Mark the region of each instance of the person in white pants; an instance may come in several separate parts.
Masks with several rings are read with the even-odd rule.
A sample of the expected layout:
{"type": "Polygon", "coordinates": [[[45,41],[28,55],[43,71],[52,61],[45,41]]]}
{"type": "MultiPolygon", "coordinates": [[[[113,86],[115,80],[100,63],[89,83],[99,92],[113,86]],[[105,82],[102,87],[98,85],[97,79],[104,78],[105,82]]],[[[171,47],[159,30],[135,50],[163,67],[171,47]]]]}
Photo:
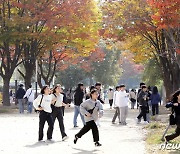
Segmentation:
{"type": "Polygon", "coordinates": [[[125,87],[126,86],[122,84],[121,86],[120,84],[119,99],[119,104],[118,104],[120,111],[120,122],[122,125],[126,125],[127,124],[126,120],[128,112],[128,104],[129,100],[128,95],[126,92],[125,87]]]}

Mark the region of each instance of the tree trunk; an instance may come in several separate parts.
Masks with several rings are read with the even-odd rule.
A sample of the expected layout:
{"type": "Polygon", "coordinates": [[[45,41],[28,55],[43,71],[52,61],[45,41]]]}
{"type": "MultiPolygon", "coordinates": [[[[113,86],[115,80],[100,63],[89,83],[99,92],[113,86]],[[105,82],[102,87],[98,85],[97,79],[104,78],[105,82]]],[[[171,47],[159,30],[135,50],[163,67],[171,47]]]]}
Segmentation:
{"type": "Polygon", "coordinates": [[[9,92],[9,89],[10,85],[9,87],[10,79],[11,78],[6,77],[4,78],[3,79],[3,106],[10,106],[9,92]]]}

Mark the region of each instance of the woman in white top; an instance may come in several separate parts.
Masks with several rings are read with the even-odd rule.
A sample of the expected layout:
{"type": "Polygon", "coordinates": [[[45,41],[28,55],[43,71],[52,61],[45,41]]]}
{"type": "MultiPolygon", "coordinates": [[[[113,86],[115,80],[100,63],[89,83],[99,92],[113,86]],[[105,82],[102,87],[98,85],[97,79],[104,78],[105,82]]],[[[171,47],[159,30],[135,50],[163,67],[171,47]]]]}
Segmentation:
{"type": "Polygon", "coordinates": [[[62,107],[67,105],[64,103],[63,102],[63,98],[64,96],[59,92],[61,92],[61,88],[60,85],[57,85],[53,90],[53,94],[51,94],[52,98],[52,112],[53,122],[55,123],[56,118],[58,119],[60,131],[62,136],[62,140],[64,141],[68,138],[65,132],[64,124],[63,120],[63,116],[62,107]]]}
{"type": "Polygon", "coordinates": [[[49,86],[44,86],[41,91],[41,95],[40,95],[34,100],[33,105],[35,108],[35,109],[39,111],[39,136],[38,140],[41,141],[43,140],[43,131],[46,120],[47,122],[49,127],[48,128],[47,135],[47,139],[50,140],[52,139],[53,125],[53,121],[51,111],[52,113],[51,104],[52,100],[52,96],[49,95],[50,91],[50,90],[49,86]]]}

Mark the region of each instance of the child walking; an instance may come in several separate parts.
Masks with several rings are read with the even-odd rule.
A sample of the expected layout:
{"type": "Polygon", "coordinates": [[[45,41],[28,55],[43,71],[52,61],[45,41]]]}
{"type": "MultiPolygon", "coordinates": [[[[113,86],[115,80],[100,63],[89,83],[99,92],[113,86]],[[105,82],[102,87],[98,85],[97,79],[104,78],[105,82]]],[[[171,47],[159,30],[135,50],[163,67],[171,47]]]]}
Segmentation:
{"type": "Polygon", "coordinates": [[[75,135],[74,144],[76,144],[78,139],[82,137],[85,134],[91,129],[92,129],[93,138],[95,143],[95,146],[101,146],[101,144],[99,142],[99,133],[98,128],[96,124],[96,119],[97,121],[98,117],[102,117],[103,113],[103,108],[101,103],[98,99],[97,101],[99,94],[97,89],[93,89],[90,93],[90,99],[87,100],[80,105],[80,112],[84,115],[86,124],[84,126],[79,132],[75,135]]]}

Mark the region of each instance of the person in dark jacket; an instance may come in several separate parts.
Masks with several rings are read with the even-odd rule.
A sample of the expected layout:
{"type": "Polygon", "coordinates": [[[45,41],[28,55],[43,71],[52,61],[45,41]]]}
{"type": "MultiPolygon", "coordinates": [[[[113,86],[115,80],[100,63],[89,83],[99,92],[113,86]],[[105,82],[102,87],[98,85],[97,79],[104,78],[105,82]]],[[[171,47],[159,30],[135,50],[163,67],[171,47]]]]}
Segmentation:
{"type": "Polygon", "coordinates": [[[78,127],[77,124],[77,118],[80,113],[81,119],[82,121],[85,126],[85,122],[84,117],[80,112],[80,105],[83,101],[84,96],[84,92],[83,91],[84,87],[82,83],[79,83],[77,89],[75,90],[74,101],[74,120],[73,121],[74,127],[78,127]]]}
{"type": "Polygon", "coordinates": [[[176,132],[169,135],[165,136],[165,141],[167,142],[171,140],[172,140],[180,135],[180,90],[179,90],[177,91],[173,94],[173,96],[171,102],[166,104],[167,109],[168,108],[172,107],[172,109],[175,113],[176,126],[177,126],[175,131],[176,132]]]}
{"type": "Polygon", "coordinates": [[[18,100],[19,108],[19,113],[22,114],[24,113],[24,99],[23,98],[26,92],[23,88],[23,84],[21,84],[20,83],[19,88],[16,93],[16,99],[18,100]]]}
{"type": "Polygon", "coordinates": [[[139,102],[140,110],[141,110],[140,113],[137,118],[137,123],[139,123],[141,118],[143,117],[145,125],[146,124],[148,123],[147,120],[146,114],[148,113],[148,108],[149,108],[148,104],[148,100],[149,98],[148,97],[147,88],[144,84],[144,86],[142,86],[142,89],[138,96],[138,98],[137,98],[139,102]]]}
{"type": "Polygon", "coordinates": [[[95,84],[95,87],[98,91],[99,94],[98,99],[103,105],[104,103],[104,102],[101,95],[101,88],[102,84],[98,82],[95,84]]]}
{"type": "MultiPolygon", "coordinates": [[[[138,89],[137,96],[137,98],[142,89],[142,85],[143,86],[146,84],[142,82],[140,84],[140,88],[138,89]]],[[[139,107],[139,101],[137,99],[137,110],[139,107]]]]}
{"type": "Polygon", "coordinates": [[[153,116],[157,114],[158,116],[159,112],[159,103],[161,102],[161,98],[159,92],[158,94],[158,89],[155,85],[155,87],[153,87],[153,89],[152,93],[150,97],[152,109],[152,114],[153,116]]]}

